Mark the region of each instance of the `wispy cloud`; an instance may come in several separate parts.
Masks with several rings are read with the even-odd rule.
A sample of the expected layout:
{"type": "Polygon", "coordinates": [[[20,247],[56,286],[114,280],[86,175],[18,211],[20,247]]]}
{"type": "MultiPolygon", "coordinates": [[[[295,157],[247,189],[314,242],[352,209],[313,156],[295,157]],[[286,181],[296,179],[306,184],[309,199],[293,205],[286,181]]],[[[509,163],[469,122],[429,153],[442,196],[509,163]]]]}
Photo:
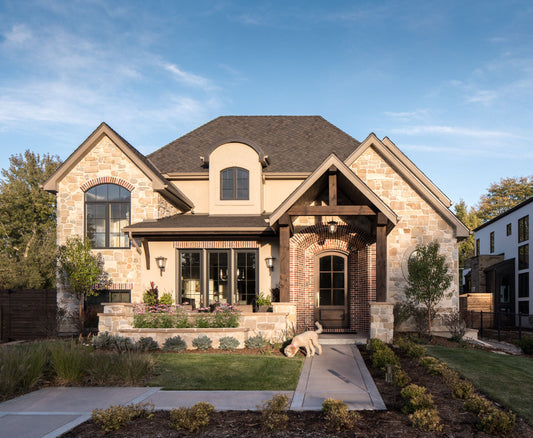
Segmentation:
{"type": "Polygon", "coordinates": [[[410,122],[418,120],[422,120],[426,118],[429,112],[428,110],[417,110],[409,112],[385,112],[384,114],[389,117],[397,121],[404,122],[410,122]]]}
{"type": "Polygon", "coordinates": [[[507,132],[490,130],[476,129],[455,126],[435,125],[418,125],[414,126],[410,126],[390,129],[393,134],[413,135],[440,134],[454,136],[478,137],[481,138],[508,137],[515,136],[507,132]]]}
{"type": "Polygon", "coordinates": [[[172,73],[177,80],[187,85],[201,88],[205,90],[211,90],[215,88],[210,80],[201,76],[180,69],[177,65],[169,63],[162,63],[163,68],[168,71],[172,73]]]}
{"type": "Polygon", "coordinates": [[[32,34],[30,30],[26,25],[22,24],[16,24],[11,27],[11,29],[6,32],[2,35],[4,40],[2,43],[3,46],[18,46],[32,38],[32,34]]]}

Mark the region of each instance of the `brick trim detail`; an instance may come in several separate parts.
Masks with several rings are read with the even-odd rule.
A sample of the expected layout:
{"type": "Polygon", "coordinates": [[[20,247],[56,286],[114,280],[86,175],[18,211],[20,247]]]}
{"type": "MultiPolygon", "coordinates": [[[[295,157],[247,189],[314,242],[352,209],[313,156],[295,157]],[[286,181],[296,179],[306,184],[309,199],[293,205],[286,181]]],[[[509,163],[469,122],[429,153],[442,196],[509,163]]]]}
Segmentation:
{"type": "Polygon", "coordinates": [[[317,256],[326,252],[338,252],[347,255],[348,259],[347,267],[348,273],[347,295],[348,299],[349,329],[353,331],[368,332],[370,327],[370,301],[375,300],[376,289],[375,280],[375,239],[362,232],[351,224],[341,223],[335,234],[329,234],[327,224],[319,224],[308,227],[294,234],[290,240],[290,302],[297,304],[297,331],[313,329],[315,318],[315,273],[317,256]]]}
{"type": "Polygon", "coordinates": [[[135,187],[130,183],[123,179],[113,176],[105,176],[101,177],[98,177],[90,180],[84,183],[79,188],[84,192],[97,185],[104,184],[110,184],[108,183],[115,184],[121,186],[125,188],[129,191],[133,191],[135,187]]]}

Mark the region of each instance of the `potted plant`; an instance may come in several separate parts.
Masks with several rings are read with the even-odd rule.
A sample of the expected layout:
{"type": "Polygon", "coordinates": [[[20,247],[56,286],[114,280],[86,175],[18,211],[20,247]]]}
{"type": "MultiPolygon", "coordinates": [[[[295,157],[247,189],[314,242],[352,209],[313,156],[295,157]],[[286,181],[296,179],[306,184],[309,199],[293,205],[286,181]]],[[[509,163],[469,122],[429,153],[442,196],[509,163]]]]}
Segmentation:
{"type": "Polygon", "coordinates": [[[261,293],[257,298],[256,296],[256,301],[257,311],[260,312],[267,312],[270,310],[271,304],[271,298],[268,296],[266,296],[261,293]]]}

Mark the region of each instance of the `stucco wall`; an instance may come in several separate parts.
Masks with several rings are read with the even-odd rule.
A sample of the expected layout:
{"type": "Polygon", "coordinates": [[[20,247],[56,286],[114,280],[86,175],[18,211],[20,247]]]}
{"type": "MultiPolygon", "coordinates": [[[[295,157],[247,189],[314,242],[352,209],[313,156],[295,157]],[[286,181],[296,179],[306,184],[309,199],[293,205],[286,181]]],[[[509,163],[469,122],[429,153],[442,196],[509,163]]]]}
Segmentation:
{"type": "Polygon", "coordinates": [[[407,269],[407,259],[418,244],[436,240],[441,244],[441,253],[446,255],[453,278],[452,284],[447,294],[451,293],[451,297],[446,297],[439,303],[439,307],[457,309],[459,288],[458,275],[458,247],[453,228],[435,209],[429,202],[420,195],[376,149],[369,147],[350,167],[401,219],[387,237],[389,279],[388,284],[388,301],[403,297],[406,285],[407,269]]]}

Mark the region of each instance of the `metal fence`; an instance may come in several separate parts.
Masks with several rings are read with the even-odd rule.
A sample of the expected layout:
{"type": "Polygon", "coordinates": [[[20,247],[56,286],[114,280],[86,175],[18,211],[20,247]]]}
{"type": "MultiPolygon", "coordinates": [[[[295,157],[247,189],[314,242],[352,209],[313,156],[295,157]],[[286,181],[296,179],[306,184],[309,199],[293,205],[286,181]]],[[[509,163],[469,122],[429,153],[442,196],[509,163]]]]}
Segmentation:
{"type": "Polygon", "coordinates": [[[462,316],[468,328],[478,329],[480,337],[486,337],[495,338],[499,341],[504,340],[522,339],[523,334],[533,336],[533,315],[525,314],[501,312],[469,311],[462,311],[462,316]]]}

